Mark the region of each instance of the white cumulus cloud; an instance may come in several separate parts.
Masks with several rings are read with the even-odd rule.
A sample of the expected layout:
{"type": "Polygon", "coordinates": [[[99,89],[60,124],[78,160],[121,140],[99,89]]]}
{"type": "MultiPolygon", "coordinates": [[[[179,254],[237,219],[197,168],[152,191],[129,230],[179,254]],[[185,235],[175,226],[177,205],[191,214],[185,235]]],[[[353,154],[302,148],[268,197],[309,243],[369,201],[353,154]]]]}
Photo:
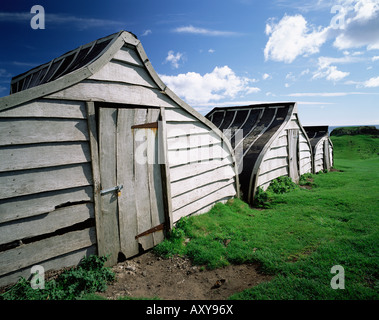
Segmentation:
{"type": "Polygon", "coordinates": [[[368,80],[364,82],[364,86],[367,87],[379,87],[379,76],[377,77],[370,78],[369,80],[368,80]]]}
{"type": "Polygon", "coordinates": [[[293,62],[298,56],[313,54],[318,52],[321,45],[327,40],[328,28],[320,28],[316,29],[310,26],[302,15],[289,16],[285,15],[277,24],[271,20],[266,26],[266,34],[270,36],[264,50],[265,61],[269,59],[289,63],[293,62]]]}
{"type": "Polygon", "coordinates": [[[340,31],[340,33],[336,38],[334,42],[334,46],[341,50],[362,47],[366,46],[368,50],[379,49],[379,0],[345,0],[341,1],[341,5],[344,9],[346,13],[344,16],[343,27],[340,31]]]}
{"type": "Polygon", "coordinates": [[[169,62],[173,68],[177,69],[179,66],[179,61],[183,59],[183,53],[178,52],[175,54],[173,50],[170,50],[168,53],[168,55],[165,60],[165,63],[169,62]]]}
{"type": "Polygon", "coordinates": [[[190,72],[183,74],[179,74],[175,76],[161,75],[160,76],[163,82],[172,90],[176,93],[188,103],[199,106],[206,104],[212,101],[219,101],[225,98],[231,99],[253,93],[260,92],[259,88],[250,86],[254,81],[246,77],[237,76],[234,71],[227,66],[215,67],[213,71],[204,75],[194,72],[190,72]]]}
{"type": "Polygon", "coordinates": [[[348,57],[337,58],[325,57],[319,57],[318,60],[318,69],[313,75],[313,79],[321,78],[325,78],[330,81],[335,81],[333,82],[339,81],[348,76],[351,73],[338,70],[336,66],[330,64],[335,63],[344,63],[353,62],[355,59],[348,57]]]}

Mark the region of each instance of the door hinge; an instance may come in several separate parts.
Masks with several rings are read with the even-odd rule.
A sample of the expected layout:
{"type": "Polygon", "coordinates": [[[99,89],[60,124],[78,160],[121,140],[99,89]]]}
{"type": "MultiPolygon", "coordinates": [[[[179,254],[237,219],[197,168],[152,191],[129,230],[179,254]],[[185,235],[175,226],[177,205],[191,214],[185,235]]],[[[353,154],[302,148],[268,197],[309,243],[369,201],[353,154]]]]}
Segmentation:
{"type": "Polygon", "coordinates": [[[164,228],[164,223],[161,224],[157,226],[147,230],[136,236],[135,235],[135,239],[137,239],[143,236],[145,236],[149,234],[157,231],[165,229],[164,228]]]}

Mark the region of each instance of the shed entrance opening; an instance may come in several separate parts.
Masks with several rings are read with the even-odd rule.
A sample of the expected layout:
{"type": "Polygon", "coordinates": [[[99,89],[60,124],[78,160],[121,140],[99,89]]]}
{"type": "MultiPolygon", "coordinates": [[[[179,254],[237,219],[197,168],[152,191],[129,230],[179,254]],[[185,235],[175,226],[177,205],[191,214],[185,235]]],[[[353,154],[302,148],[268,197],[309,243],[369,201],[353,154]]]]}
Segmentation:
{"type": "Polygon", "coordinates": [[[99,255],[106,255],[111,254],[109,264],[115,264],[120,251],[126,258],[139,254],[141,245],[145,251],[164,240],[163,228],[156,226],[162,226],[165,221],[161,168],[158,159],[159,142],[158,125],[159,109],[139,108],[124,108],[100,107],[98,111],[99,163],[101,193],[100,198],[100,206],[101,224],[98,231],[99,255]]]}

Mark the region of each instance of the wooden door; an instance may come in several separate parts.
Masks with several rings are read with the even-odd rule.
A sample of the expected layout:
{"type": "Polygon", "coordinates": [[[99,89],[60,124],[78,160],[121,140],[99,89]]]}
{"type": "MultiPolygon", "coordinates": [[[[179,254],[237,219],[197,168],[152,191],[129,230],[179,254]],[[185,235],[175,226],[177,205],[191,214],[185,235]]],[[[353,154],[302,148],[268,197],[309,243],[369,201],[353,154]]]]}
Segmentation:
{"type": "Polygon", "coordinates": [[[103,224],[99,226],[102,230],[98,232],[104,239],[99,239],[102,244],[98,254],[111,254],[110,265],[117,263],[117,258],[120,252],[127,258],[137,254],[142,250],[147,250],[160,242],[164,239],[163,230],[163,224],[165,220],[162,183],[161,166],[158,162],[158,124],[159,110],[152,109],[99,108],[99,165],[101,190],[100,203],[103,224]],[[103,192],[122,185],[122,190],[117,189],[109,192],[103,192]]]}
{"type": "Polygon", "coordinates": [[[289,175],[294,182],[297,183],[299,182],[299,159],[298,155],[299,145],[299,130],[297,129],[289,129],[288,132],[288,143],[289,165],[289,175]]]}

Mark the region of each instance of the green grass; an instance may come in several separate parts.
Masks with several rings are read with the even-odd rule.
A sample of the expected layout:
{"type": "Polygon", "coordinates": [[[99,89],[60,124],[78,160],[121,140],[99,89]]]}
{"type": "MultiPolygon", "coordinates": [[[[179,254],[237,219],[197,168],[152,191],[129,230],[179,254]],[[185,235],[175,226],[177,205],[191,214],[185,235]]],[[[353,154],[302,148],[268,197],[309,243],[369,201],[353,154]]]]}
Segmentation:
{"type": "Polygon", "coordinates": [[[369,135],[361,135],[353,136],[345,135],[343,136],[335,136],[331,137],[334,147],[334,155],[337,160],[344,159],[350,160],[367,159],[373,158],[378,156],[379,152],[379,143],[377,142],[379,138],[374,138],[369,135]]]}
{"type": "Polygon", "coordinates": [[[379,299],[378,255],[379,243],[379,196],[379,159],[377,155],[378,139],[362,136],[332,137],[335,148],[335,167],[344,171],[313,175],[312,190],[298,188],[288,193],[272,195],[271,208],[264,210],[253,209],[237,198],[225,204],[218,204],[207,214],[183,219],[178,223],[171,239],[166,240],[154,250],[159,254],[165,256],[180,254],[189,256],[195,264],[203,265],[210,269],[217,268],[233,263],[259,262],[262,272],[274,275],[273,280],[233,295],[230,299],[379,299]],[[333,276],[330,271],[334,265],[342,265],[345,271],[345,290],[332,290],[330,283],[333,276]]]}

